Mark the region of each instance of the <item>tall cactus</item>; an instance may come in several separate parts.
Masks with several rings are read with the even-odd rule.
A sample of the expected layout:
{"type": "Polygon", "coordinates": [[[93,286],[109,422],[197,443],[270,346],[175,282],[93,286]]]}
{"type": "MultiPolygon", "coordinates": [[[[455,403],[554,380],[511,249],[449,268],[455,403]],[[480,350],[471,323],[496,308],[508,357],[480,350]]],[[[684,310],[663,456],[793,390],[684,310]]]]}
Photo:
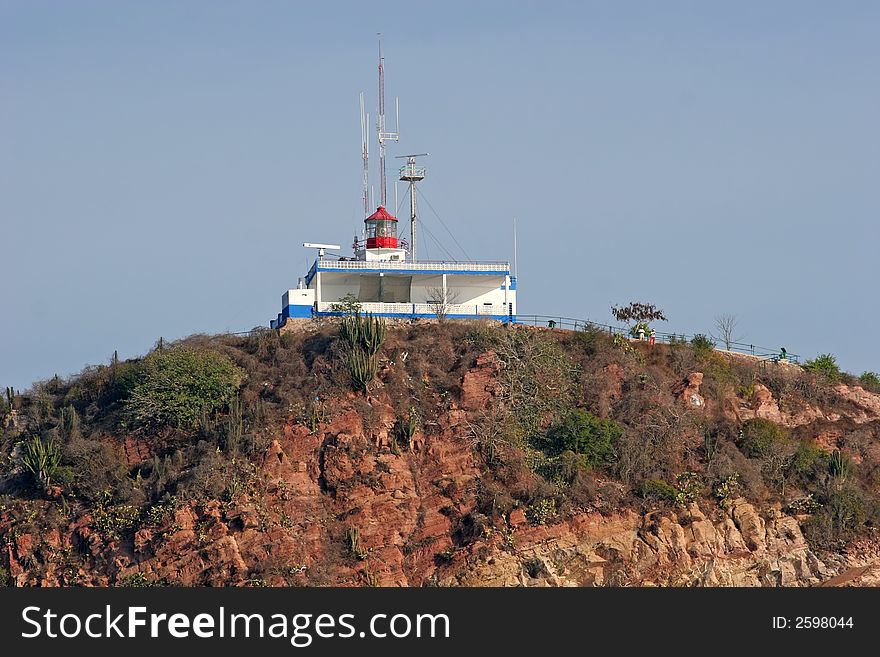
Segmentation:
{"type": "Polygon", "coordinates": [[[371,314],[361,315],[357,313],[343,317],[340,329],[340,336],[347,344],[350,349],[360,348],[369,355],[375,355],[384,343],[387,333],[385,322],[371,314]]]}
{"type": "Polygon", "coordinates": [[[829,465],[829,472],[831,476],[842,481],[846,479],[849,473],[850,467],[849,460],[844,457],[840,450],[835,450],[830,454],[829,465]]]}
{"type": "Polygon", "coordinates": [[[62,436],[67,440],[78,437],[80,433],[80,420],[75,408],[71,404],[61,409],[60,416],[60,428],[62,436]]]}
{"type": "Polygon", "coordinates": [[[362,560],[366,558],[367,554],[362,548],[360,542],[360,536],[358,528],[350,526],[346,532],[346,541],[349,552],[358,559],[362,560]]]}
{"type": "Polygon", "coordinates": [[[356,313],[344,316],[340,329],[340,336],[345,343],[344,360],[351,376],[356,390],[362,390],[366,392],[370,382],[375,378],[378,370],[378,352],[386,338],[387,332],[384,321],[370,314],[364,315],[356,313]]]}
{"type": "Polygon", "coordinates": [[[346,355],[346,363],[354,385],[356,390],[361,390],[366,392],[369,385],[375,377],[378,371],[378,359],[375,354],[371,355],[359,348],[351,348],[346,355]]]}

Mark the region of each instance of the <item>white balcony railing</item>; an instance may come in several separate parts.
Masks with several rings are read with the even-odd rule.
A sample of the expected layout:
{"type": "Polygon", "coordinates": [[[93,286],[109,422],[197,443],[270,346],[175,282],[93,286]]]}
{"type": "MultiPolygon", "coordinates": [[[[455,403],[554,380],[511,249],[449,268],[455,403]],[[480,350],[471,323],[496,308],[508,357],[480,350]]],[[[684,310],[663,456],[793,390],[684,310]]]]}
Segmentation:
{"type": "Polygon", "coordinates": [[[425,262],[406,262],[382,260],[331,260],[324,259],[316,261],[319,270],[333,269],[338,270],[374,270],[378,269],[386,271],[448,271],[452,272],[457,271],[465,272],[480,271],[505,273],[509,271],[509,263],[505,261],[491,262],[487,261],[479,262],[445,262],[441,261],[425,262]]]}
{"type": "MultiPolygon", "coordinates": [[[[364,302],[360,304],[362,312],[377,314],[412,315],[436,315],[438,308],[437,304],[425,303],[396,303],[364,302]]],[[[474,316],[508,315],[508,307],[503,304],[449,304],[446,309],[445,314],[451,316],[457,315],[474,316]]],[[[319,302],[318,307],[318,312],[334,312],[334,302],[319,302]]]]}

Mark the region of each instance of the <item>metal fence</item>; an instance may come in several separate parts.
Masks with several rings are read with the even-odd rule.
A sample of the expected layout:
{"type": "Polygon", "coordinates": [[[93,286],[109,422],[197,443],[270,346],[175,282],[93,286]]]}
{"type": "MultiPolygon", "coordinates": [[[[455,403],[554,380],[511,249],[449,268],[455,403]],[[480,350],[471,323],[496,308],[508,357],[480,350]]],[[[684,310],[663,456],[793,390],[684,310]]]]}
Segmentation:
{"type": "MultiPolygon", "coordinates": [[[[619,335],[629,340],[638,341],[639,337],[633,337],[630,328],[557,315],[526,315],[516,314],[515,324],[576,331],[595,330],[606,332],[610,335],[619,335]]],[[[714,349],[718,351],[743,354],[753,356],[763,361],[800,363],[800,356],[780,349],[774,349],[741,342],[730,342],[730,349],[722,348],[715,344],[714,349]]],[[[426,313],[435,309],[429,304],[362,304],[367,312],[380,312],[384,310],[373,306],[395,306],[386,312],[400,312],[399,306],[405,306],[407,312],[411,309],[426,313]]],[[[485,314],[498,315],[507,313],[506,306],[489,306],[483,307],[457,304],[449,307],[456,309],[449,314],[455,314],[467,308],[469,315],[471,311],[478,315],[485,314]]],[[[696,335],[656,331],[655,338],[657,342],[668,344],[692,343],[696,335]]],[[[234,332],[227,332],[223,335],[238,336],[249,336],[267,328],[257,327],[250,331],[234,332]]]]}
{"type": "MultiPolygon", "coordinates": [[[[620,335],[628,339],[637,341],[638,337],[632,335],[629,328],[599,323],[588,320],[560,316],[540,315],[525,315],[517,314],[515,323],[534,326],[542,326],[567,330],[582,331],[587,329],[598,330],[614,335],[620,335]]],[[[741,342],[731,342],[728,350],[726,344],[721,347],[716,344],[714,348],[718,351],[725,351],[753,356],[762,360],[767,360],[800,363],[800,355],[787,352],[784,348],[774,349],[741,342]]],[[[696,336],[682,333],[671,333],[656,331],[655,336],[656,341],[667,344],[684,343],[691,343],[696,336]]]]}

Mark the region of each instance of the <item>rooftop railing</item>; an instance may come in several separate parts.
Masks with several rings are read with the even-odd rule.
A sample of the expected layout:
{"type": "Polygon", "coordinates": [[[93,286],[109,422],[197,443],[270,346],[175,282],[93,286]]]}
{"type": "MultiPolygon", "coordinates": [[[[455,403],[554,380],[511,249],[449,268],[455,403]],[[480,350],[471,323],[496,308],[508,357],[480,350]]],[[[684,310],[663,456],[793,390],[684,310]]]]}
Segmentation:
{"type": "Polygon", "coordinates": [[[332,269],[337,270],[371,270],[378,269],[391,271],[395,270],[412,271],[433,271],[437,270],[471,272],[476,271],[505,272],[509,271],[509,263],[505,261],[483,261],[473,262],[451,261],[420,261],[416,262],[381,260],[333,260],[324,259],[316,261],[318,270],[332,269]]]}

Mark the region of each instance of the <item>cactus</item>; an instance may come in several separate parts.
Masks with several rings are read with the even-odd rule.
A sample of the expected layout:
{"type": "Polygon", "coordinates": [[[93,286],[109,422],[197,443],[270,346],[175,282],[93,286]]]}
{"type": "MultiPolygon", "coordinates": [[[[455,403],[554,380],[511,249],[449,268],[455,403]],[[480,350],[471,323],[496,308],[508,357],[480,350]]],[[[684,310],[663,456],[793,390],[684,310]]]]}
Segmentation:
{"type": "Polygon", "coordinates": [[[31,474],[34,480],[43,490],[48,492],[52,479],[61,459],[61,451],[57,444],[51,439],[44,442],[38,437],[33,437],[25,443],[22,458],[22,463],[31,474]]]}
{"type": "Polygon", "coordinates": [[[394,439],[396,445],[398,437],[401,444],[408,447],[411,443],[412,438],[417,430],[419,425],[419,418],[414,407],[411,407],[407,416],[398,419],[396,435],[394,439]]]}
{"type": "Polygon", "coordinates": [[[355,527],[349,527],[346,532],[346,540],[349,552],[358,559],[362,560],[366,558],[367,554],[361,548],[359,533],[359,530],[355,527]]]}
{"type": "Polygon", "coordinates": [[[832,477],[845,480],[849,474],[850,466],[849,460],[845,458],[839,450],[835,450],[830,454],[829,465],[829,472],[832,477]]]}
{"type": "Polygon", "coordinates": [[[224,442],[227,453],[235,455],[238,451],[242,438],[244,426],[242,407],[240,398],[236,397],[229,405],[229,413],[227,419],[226,434],[224,442]]]}
{"type": "Polygon", "coordinates": [[[305,412],[305,423],[313,434],[316,431],[319,425],[327,420],[327,414],[323,403],[321,402],[319,397],[316,397],[309,405],[305,412]]]}
{"type": "Polygon", "coordinates": [[[346,363],[354,385],[356,390],[363,390],[365,393],[370,383],[376,376],[378,369],[378,360],[375,354],[371,355],[359,348],[354,348],[349,350],[346,356],[346,363]]]}
{"type": "Polygon", "coordinates": [[[369,314],[363,316],[358,313],[344,316],[340,329],[340,336],[347,344],[350,349],[361,349],[369,355],[375,355],[381,347],[385,340],[387,331],[384,321],[369,314]]]}
{"type": "Polygon", "coordinates": [[[61,434],[66,440],[79,436],[80,432],[80,419],[73,405],[69,405],[61,409],[60,416],[60,424],[61,434]]]}

